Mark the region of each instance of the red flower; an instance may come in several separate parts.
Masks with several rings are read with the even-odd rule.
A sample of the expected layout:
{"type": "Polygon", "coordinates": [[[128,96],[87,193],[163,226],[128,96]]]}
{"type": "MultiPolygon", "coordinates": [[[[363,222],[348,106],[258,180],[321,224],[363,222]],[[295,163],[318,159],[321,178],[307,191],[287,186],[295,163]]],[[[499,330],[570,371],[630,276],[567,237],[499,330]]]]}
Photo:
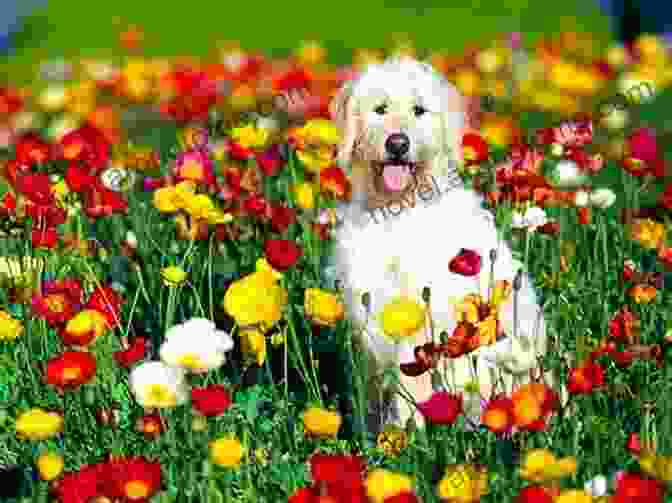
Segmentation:
{"type": "Polygon", "coordinates": [[[12,89],[8,88],[0,88],[0,116],[12,115],[22,109],[23,105],[23,100],[19,93],[12,89]]]}
{"type": "Polygon", "coordinates": [[[560,230],[560,226],[559,222],[555,221],[550,221],[545,223],[541,226],[537,228],[537,232],[545,235],[552,236],[556,236],[560,230]]]}
{"type": "Polygon", "coordinates": [[[322,240],[326,240],[329,239],[329,228],[328,224],[313,223],[312,228],[313,232],[322,240]]]}
{"type": "Polygon", "coordinates": [[[32,230],[31,237],[32,246],[35,248],[44,248],[53,249],[56,245],[58,238],[57,232],[55,228],[46,228],[42,229],[36,229],[32,230]]]}
{"type": "Polygon", "coordinates": [[[288,498],[288,503],[318,503],[318,496],[316,492],[310,487],[305,487],[298,490],[288,498]]]}
{"type": "Polygon", "coordinates": [[[516,503],[552,503],[554,498],[543,486],[537,485],[533,485],[521,489],[516,499],[516,503]]]}
{"type": "Polygon", "coordinates": [[[129,502],[145,502],[153,496],[161,487],[162,483],[161,464],[149,462],[140,457],[131,457],[107,463],[106,495],[111,498],[121,498],[129,502]]]}
{"type": "Polygon", "coordinates": [[[420,410],[424,417],[434,424],[453,424],[457,418],[463,411],[463,400],[461,395],[457,395],[446,392],[439,391],[433,393],[428,401],[418,404],[420,410]]]}
{"type": "Polygon", "coordinates": [[[590,224],[591,220],[591,208],[585,207],[581,207],[577,209],[578,222],[582,225],[586,225],[590,224]]]}
{"type": "Polygon", "coordinates": [[[16,198],[11,192],[7,192],[2,199],[0,203],[0,215],[7,216],[13,214],[16,210],[16,198]]]}
{"type": "Polygon", "coordinates": [[[468,133],[463,135],[462,142],[462,154],[466,165],[472,165],[479,164],[487,159],[489,154],[488,144],[481,135],[474,133],[468,133]]]}
{"type": "Polygon", "coordinates": [[[74,192],[84,192],[92,187],[95,183],[96,177],[89,172],[82,164],[75,162],[70,162],[66,171],[65,176],[65,180],[69,188],[74,192]]]}
{"type": "Polygon", "coordinates": [[[120,351],[114,352],[113,356],[118,365],[124,368],[128,368],[138,362],[145,358],[148,340],[142,337],[136,337],[127,349],[120,351]]]}
{"type": "Polygon", "coordinates": [[[592,121],[586,118],[579,119],[563,123],[558,127],[554,128],[554,141],[564,146],[579,147],[592,143],[593,139],[593,128],[592,121]]]}
{"type": "Polygon", "coordinates": [[[590,393],[596,388],[604,385],[604,371],[598,363],[588,361],[581,366],[571,370],[568,377],[567,388],[568,392],[572,394],[586,394],[590,393]]]}
{"type": "Polygon", "coordinates": [[[312,78],[310,74],[304,69],[296,68],[288,71],[273,79],[273,88],[275,92],[287,91],[291,89],[308,89],[312,78]]]}
{"type": "Polygon", "coordinates": [[[86,308],[97,311],[105,317],[108,327],[112,328],[119,323],[121,306],[125,300],[113,289],[107,286],[98,286],[90,296],[86,308]]]}
{"type": "Polygon", "coordinates": [[[271,210],[271,226],[275,232],[284,233],[291,224],[295,223],[296,219],[296,210],[285,206],[274,206],[271,210]]]}
{"type": "Polygon", "coordinates": [[[92,218],[107,216],[117,213],[125,213],[128,208],[128,203],[120,193],[105,188],[100,181],[96,179],[94,186],[85,192],[84,203],[84,210],[87,215],[92,218]]]}
{"type": "Polygon", "coordinates": [[[193,388],[191,392],[192,404],[194,408],[204,416],[217,416],[223,414],[232,404],[231,396],[225,387],[221,385],[214,384],[203,388],[193,388]]]}
{"type": "Polygon", "coordinates": [[[155,414],[145,414],[136,421],[136,430],[141,433],[143,433],[146,438],[157,438],[164,430],[164,429],[160,414],[153,413],[155,414]]]}
{"type": "Polygon", "coordinates": [[[634,313],[632,313],[627,306],[616,312],[609,322],[609,335],[615,342],[630,343],[638,335],[640,322],[638,316],[634,313]]]}
{"type": "Polygon", "coordinates": [[[50,360],[47,364],[46,373],[46,382],[61,389],[73,389],[91,380],[94,376],[96,372],[96,362],[95,358],[91,353],[76,351],[66,351],[60,356],[50,360]]]}
{"type": "Polygon", "coordinates": [[[256,154],[256,161],[265,176],[274,176],[278,174],[286,162],[281,157],[279,144],[274,144],[263,152],[256,154]]]}
{"type": "Polygon", "coordinates": [[[449,263],[449,268],[450,272],[469,277],[479,274],[482,266],[482,260],[480,255],[476,251],[462,248],[457,256],[453,257],[449,263]]]}
{"type": "Polygon", "coordinates": [[[34,297],[32,301],[32,308],[34,313],[38,316],[45,319],[50,326],[54,327],[64,323],[74,316],[79,307],[83,293],[82,287],[78,280],[74,279],[64,279],[45,281],[42,285],[42,294],[34,297]]]}
{"type": "Polygon", "coordinates": [[[627,473],[617,482],[615,494],[612,499],[613,503],[662,503],[664,496],[664,487],[662,483],[656,480],[644,478],[637,474],[627,473]]]}
{"type": "Polygon", "coordinates": [[[362,457],[350,455],[339,455],[313,454],[310,459],[311,472],[312,480],[317,483],[325,483],[331,486],[339,486],[348,489],[355,489],[360,487],[362,483],[362,476],[366,467],[365,462],[362,457]]]}
{"type": "Polygon", "coordinates": [[[414,494],[410,492],[403,492],[394,496],[386,498],[383,503],[419,503],[418,497],[414,494]]]}
{"type": "Polygon", "coordinates": [[[638,456],[641,452],[642,448],[642,445],[639,433],[630,433],[628,437],[626,445],[626,449],[633,454],[638,456]]]}
{"type": "Polygon", "coordinates": [[[515,420],[513,409],[514,405],[512,400],[505,396],[500,396],[494,398],[488,402],[483,412],[481,419],[481,423],[485,425],[489,430],[495,433],[503,433],[508,431],[513,427],[515,420]]]}
{"type": "Polygon", "coordinates": [[[269,209],[268,203],[264,197],[258,194],[251,194],[243,203],[243,210],[248,213],[258,218],[264,217],[267,213],[269,209]]]}
{"type": "Polygon", "coordinates": [[[1,172],[14,188],[18,188],[18,180],[20,176],[30,173],[30,166],[25,164],[21,163],[15,159],[12,159],[5,162],[1,172]]]}
{"type": "Polygon", "coordinates": [[[100,463],[93,465],[85,465],[77,472],[65,473],[59,480],[55,481],[54,488],[54,492],[58,499],[62,503],[88,503],[98,496],[104,495],[105,464],[100,463]]]}
{"type": "Polygon", "coordinates": [[[30,201],[27,201],[24,207],[26,216],[31,217],[40,226],[53,227],[65,223],[67,217],[65,210],[50,203],[47,205],[35,204],[30,201]]]}
{"type": "Polygon", "coordinates": [[[668,184],[661,195],[659,200],[661,205],[667,209],[672,210],[672,184],[668,184]]]}
{"type": "Polygon", "coordinates": [[[635,358],[635,353],[628,351],[613,351],[610,355],[615,364],[620,367],[623,368],[630,366],[633,362],[635,358]]]}
{"type": "Polygon", "coordinates": [[[229,155],[231,159],[243,161],[248,160],[254,157],[254,151],[250,149],[246,148],[234,141],[229,141],[229,155]]]}
{"type": "Polygon", "coordinates": [[[37,164],[46,164],[50,159],[51,146],[41,138],[34,132],[30,132],[21,136],[18,140],[15,146],[15,157],[18,162],[30,166],[37,164]]]}
{"type": "Polygon", "coordinates": [[[629,157],[642,161],[645,163],[651,163],[657,160],[659,156],[659,152],[657,143],[655,130],[648,128],[639,128],[630,134],[626,141],[626,146],[629,157]]]}
{"type": "Polygon", "coordinates": [[[90,124],[85,125],[64,135],[60,142],[60,157],[69,161],[77,161],[85,163],[93,172],[97,172],[106,166],[110,156],[110,147],[103,133],[97,128],[90,124]]]}
{"type": "Polygon", "coordinates": [[[672,271],[672,247],[665,246],[663,245],[658,251],[657,257],[658,259],[668,271],[672,271]]]}
{"type": "Polygon", "coordinates": [[[44,173],[30,173],[17,177],[17,190],[20,192],[33,202],[42,205],[50,205],[54,200],[54,196],[51,189],[51,183],[48,175],[44,173]]]}
{"type": "Polygon", "coordinates": [[[281,239],[271,239],[265,241],[265,256],[271,266],[280,271],[285,271],[295,264],[303,254],[302,249],[295,243],[293,241],[281,239]]]}

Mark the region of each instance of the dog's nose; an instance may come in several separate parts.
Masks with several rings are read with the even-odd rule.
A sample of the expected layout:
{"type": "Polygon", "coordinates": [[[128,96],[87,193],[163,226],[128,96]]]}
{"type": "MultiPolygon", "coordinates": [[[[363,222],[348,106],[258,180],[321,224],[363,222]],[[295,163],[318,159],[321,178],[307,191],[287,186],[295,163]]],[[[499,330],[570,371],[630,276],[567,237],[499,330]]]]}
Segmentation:
{"type": "Polygon", "coordinates": [[[400,158],[409,151],[410,145],[410,141],[407,135],[403,133],[395,133],[390,135],[387,139],[385,143],[385,148],[388,153],[395,158],[400,158]]]}

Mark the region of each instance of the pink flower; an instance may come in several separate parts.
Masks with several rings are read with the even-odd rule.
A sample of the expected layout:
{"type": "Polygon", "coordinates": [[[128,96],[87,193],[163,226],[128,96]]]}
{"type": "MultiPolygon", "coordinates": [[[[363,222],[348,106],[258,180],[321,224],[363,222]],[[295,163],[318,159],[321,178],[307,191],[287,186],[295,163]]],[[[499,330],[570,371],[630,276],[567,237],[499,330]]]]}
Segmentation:
{"type": "Polygon", "coordinates": [[[463,411],[463,400],[461,395],[452,394],[442,391],[434,392],[428,401],[418,404],[418,407],[425,418],[434,424],[453,424],[457,418],[463,411]]]}
{"type": "Polygon", "coordinates": [[[652,163],[657,160],[659,154],[655,131],[650,128],[639,128],[630,135],[627,140],[627,146],[630,157],[638,159],[647,163],[652,163]]]}

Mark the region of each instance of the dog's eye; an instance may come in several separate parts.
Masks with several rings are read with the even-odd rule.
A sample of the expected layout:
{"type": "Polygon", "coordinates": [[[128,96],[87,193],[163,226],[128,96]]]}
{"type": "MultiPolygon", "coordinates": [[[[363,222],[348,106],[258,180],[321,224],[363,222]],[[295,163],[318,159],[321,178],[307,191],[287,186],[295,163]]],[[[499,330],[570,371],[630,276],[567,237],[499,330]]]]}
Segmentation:
{"type": "Polygon", "coordinates": [[[416,117],[419,117],[425,114],[427,111],[424,107],[417,105],[415,106],[414,107],[414,113],[416,117]]]}
{"type": "Polygon", "coordinates": [[[387,105],[383,104],[382,104],[378,106],[373,110],[379,115],[384,115],[387,111],[387,105]]]}

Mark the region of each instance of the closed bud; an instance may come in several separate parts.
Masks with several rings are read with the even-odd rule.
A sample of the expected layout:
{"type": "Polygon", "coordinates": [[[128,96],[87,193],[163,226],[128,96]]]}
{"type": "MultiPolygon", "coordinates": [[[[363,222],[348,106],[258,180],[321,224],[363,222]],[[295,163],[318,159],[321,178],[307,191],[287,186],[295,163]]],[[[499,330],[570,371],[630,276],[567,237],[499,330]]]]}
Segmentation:
{"type": "Polygon", "coordinates": [[[490,250],[489,254],[490,262],[493,263],[497,260],[497,250],[493,248],[493,249],[490,250]]]}
{"type": "Polygon", "coordinates": [[[519,269],[513,281],[512,287],[514,291],[519,291],[522,287],[523,270],[519,269]]]}
{"type": "Polygon", "coordinates": [[[440,334],[440,340],[441,344],[447,344],[449,339],[449,335],[447,331],[441,331],[440,334]]]}
{"type": "Polygon", "coordinates": [[[434,370],[431,372],[431,376],[432,390],[435,391],[443,391],[445,388],[443,378],[438,370],[434,370]]]}
{"type": "Polygon", "coordinates": [[[362,295],[361,300],[362,305],[364,306],[367,311],[369,310],[371,306],[371,302],[370,293],[365,291],[362,295]]]}
{"type": "Polygon", "coordinates": [[[137,249],[138,243],[137,237],[135,233],[134,232],[130,230],[126,232],[125,241],[128,246],[133,250],[137,249]]]}
{"type": "Polygon", "coordinates": [[[428,287],[423,287],[422,294],[422,298],[425,303],[429,303],[430,302],[431,294],[431,289],[428,287]]]}

